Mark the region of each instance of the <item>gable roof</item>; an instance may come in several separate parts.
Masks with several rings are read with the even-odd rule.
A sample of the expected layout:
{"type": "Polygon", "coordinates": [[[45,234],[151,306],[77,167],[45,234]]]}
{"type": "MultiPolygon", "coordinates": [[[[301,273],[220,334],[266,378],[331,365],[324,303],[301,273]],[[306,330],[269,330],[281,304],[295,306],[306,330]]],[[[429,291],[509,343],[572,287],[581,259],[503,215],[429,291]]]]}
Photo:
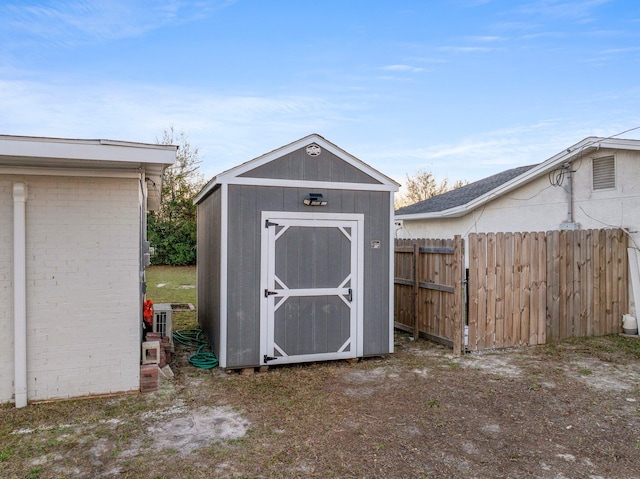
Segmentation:
{"type": "Polygon", "coordinates": [[[330,188],[339,185],[346,187],[348,185],[358,189],[389,191],[396,191],[400,188],[398,183],[349,153],[341,149],[318,134],[311,134],[305,137],[218,174],[208,182],[196,196],[193,201],[198,205],[217,185],[228,184],[244,184],[273,186],[276,180],[243,176],[246,173],[288,154],[314,143],[333,154],[370,177],[378,183],[343,184],[325,181],[289,180],[284,179],[277,180],[277,186],[290,186],[294,187],[307,186],[321,188],[330,188]]]}
{"type": "Polygon", "coordinates": [[[457,188],[396,210],[395,215],[403,215],[438,212],[446,210],[466,204],[475,199],[485,194],[499,186],[531,169],[537,165],[531,165],[514,168],[457,188]]]}
{"type": "Polygon", "coordinates": [[[394,213],[397,218],[406,220],[451,217],[459,217],[543,175],[547,174],[561,165],[579,158],[586,153],[602,148],[640,151],[640,140],[623,139],[596,137],[588,137],[541,163],[537,164],[510,169],[462,187],[400,209],[394,213]]]}

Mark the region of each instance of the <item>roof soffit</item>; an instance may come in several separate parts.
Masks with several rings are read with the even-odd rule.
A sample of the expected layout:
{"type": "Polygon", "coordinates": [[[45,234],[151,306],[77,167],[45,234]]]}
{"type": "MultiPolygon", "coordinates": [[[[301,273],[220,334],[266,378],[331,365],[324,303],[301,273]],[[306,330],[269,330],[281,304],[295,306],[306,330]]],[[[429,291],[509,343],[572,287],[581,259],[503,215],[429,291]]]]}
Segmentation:
{"type": "Polygon", "coordinates": [[[177,146],[171,145],[156,145],[108,140],[77,140],[50,138],[28,137],[17,137],[0,135],[0,164],[8,166],[72,168],[130,168],[145,169],[149,166],[161,169],[174,163],[176,158],[177,146]]]}

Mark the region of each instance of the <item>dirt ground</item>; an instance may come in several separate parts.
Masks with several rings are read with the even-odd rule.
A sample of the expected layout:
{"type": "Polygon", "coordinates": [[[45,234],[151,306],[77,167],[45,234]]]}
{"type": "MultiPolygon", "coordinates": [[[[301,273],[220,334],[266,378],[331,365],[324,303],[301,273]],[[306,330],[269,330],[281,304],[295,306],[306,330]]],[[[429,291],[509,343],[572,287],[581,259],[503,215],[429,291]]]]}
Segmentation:
{"type": "Polygon", "coordinates": [[[197,369],[187,364],[187,352],[181,349],[173,367],[176,379],[163,381],[158,393],[35,405],[19,410],[3,405],[0,435],[0,477],[39,478],[62,477],[121,477],[194,478],[198,477],[279,478],[545,478],[636,479],[640,477],[640,341],[611,336],[548,346],[453,357],[449,349],[424,340],[414,341],[405,333],[397,333],[395,354],[386,357],[365,359],[355,364],[336,362],[276,368],[251,375],[197,369]]]}

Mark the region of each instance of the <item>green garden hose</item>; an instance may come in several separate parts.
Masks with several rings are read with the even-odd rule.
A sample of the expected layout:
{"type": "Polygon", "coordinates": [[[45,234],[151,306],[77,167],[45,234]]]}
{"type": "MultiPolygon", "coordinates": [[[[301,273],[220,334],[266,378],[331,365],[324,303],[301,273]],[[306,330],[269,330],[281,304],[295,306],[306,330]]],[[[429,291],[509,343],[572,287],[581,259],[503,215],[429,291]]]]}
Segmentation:
{"type": "Polygon", "coordinates": [[[173,337],[174,341],[188,348],[196,349],[196,352],[189,359],[189,363],[199,368],[206,369],[211,369],[218,366],[218,360],[214,353],[210,351],[209,345],[201,329],[197,328],[192,329],[178,330],[173,332],[173,337]],[[209,351],[204,350],[209,348],[209,351]]]}
{"type": "Polygon", "coordinates": [[[218,366],[218,360],[212,352],[208,351],[203,351],[204,348],[208,348],[208,345],[202,345],[197,349],[196,353],[189,358],[189,363],[199,368],[206,369],[211,369],[218,366]]]}

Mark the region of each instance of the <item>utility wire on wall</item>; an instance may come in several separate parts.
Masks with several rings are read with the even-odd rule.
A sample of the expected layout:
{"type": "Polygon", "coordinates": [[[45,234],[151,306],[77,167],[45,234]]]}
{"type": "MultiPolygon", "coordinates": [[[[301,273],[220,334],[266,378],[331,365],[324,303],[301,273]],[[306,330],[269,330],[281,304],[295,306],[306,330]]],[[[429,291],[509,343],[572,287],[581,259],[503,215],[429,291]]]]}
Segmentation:
{"type": "Polygon", "coordinates": [[[582,206],[578,206],[584,215],[593,220],[599,223],[604,226],[621,229],[629,238],[633,244],[636,250],[640,251],[640,247],[638,245],[635,241],[632,235],[632,232],[622,226],[615,225],[604,222],[590,215],[586,212],[582,206]]]}
{"type": "MultiPolygon", "coordinates": [[[[550,172],[549,173],[549,181],[552,186],[562,186],[565,178],[571,165],[567,163],[561,167],[550,172]]],[[[632,131],[640,129],[640,125],[623,131],[607,137],[598,138],[586,143],[580,147],[580,151],[577,157],[574,161],[578,160],[582,160],[582,156],[584,149],[595,144],[599,143],[604,140],[611,139],[632,131]]],[[[578,170],[582,163],[580,163],[574,172],[578,170]]],[[[567,148],[567,153],[571,153],[571,149],[567,148]]]]}

